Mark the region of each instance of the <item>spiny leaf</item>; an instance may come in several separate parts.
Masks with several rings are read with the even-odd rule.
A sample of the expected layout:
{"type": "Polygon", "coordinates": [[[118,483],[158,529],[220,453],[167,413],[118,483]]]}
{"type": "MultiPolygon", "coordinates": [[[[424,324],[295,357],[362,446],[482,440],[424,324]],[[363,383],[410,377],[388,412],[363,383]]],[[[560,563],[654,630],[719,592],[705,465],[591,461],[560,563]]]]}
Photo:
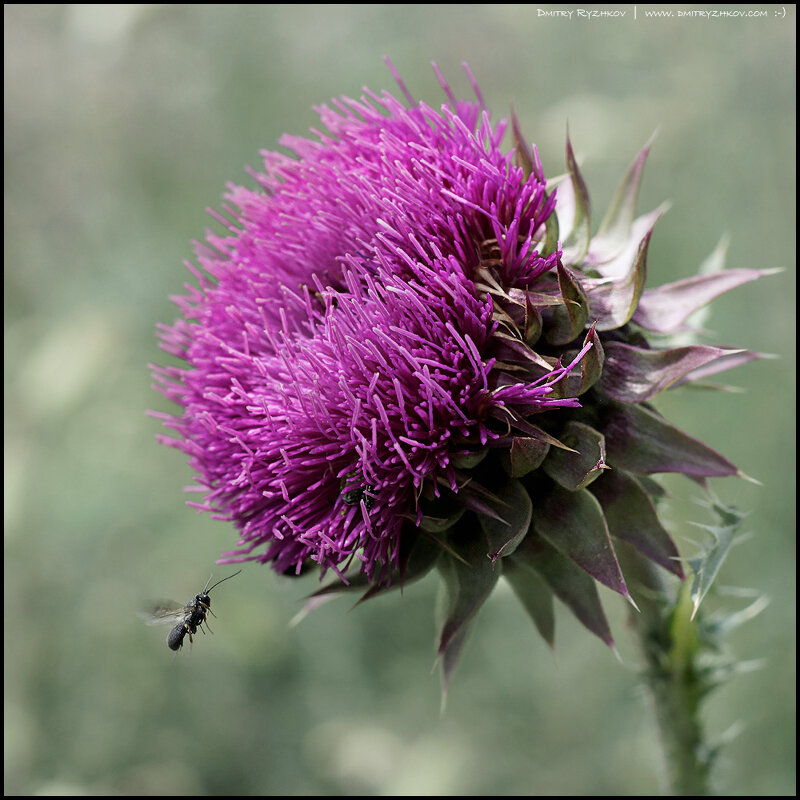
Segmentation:
{"type": "Polygon", "coordinates": [[[600,386],[608,396],[625,403],[640,403],[653,397],[692,371],[712,362],[743,351],[734,351],[713,347],[696,345],[663,350],[646,349],[619,342],[606,342],[605,353],[606,359],[600,386]]]}
{"type": "Polygon", "coordinates": [[[495,344],[493,356],[497,361],[516,363],[530,367],[537,366],[542,369],[543,374],[552,370],[553,366],[557,363],[557,359],[548,360],[533,350],[517,335],[511,335],[499,330],[494,334],[495,344]]]}
{"type": "Polygon", "coordinates": [[[438,651],[443,672],[442,677],[445,690],[462,648],[469,624],[493,589],[502,571],[500,564],[494,565],[487,556],[487,542],[482,532],[468,529],[464,526],[451,539],[450,544],[458,555],[458,559],[449,554],[444,554],[437,565],[443,578],[443,585],[440,605],[442,622],[439,636],[438,651]]]}
{"type": "Polygon", "coordinates": [[[503,521],[480,515],[480,524],[487,537],[489,548],[488,555],[493,564],[500,558],[511,554],[528,532],[530,525],[532,504],[528,493],[519,481],[511,480],[495,493],[504,502],[503,521]]]}
{"type": "Polygon", "coordinates": [[[541,428],[532,424],[526,419],[522,417],[512,408],[501,406],[493,406],[489,412],[491,416],[524,433],[526,436],[559,448],[570,449],[553,436],[549,434],[541,428]]]}
{"type": "Polygon", "coordinates": [[[534,528],[538,534],[598,581],[632,602],[616,557],[602,510],[596,498],[584,489],[572,492],[553,484],[539,496],[534,496],[533,515],[534,528]]]}
{"type": "Polygon", "coordinates": [[[588,321],[589,307],[586,297],[578,282],[571,275],[559,259],[557,263],[557,271],[560,289],[563,300],[563,306],[554,308],[552,322],[546,333],[546,339],[551,344],[566,344],[574,340],[584,329],[588,321]]]}
{"type": "Polygon", "coordinates": [[[521,477],[536,469],[542,464],[550,449],[550,444],[542,439],[529,437],[513,437],[510,446],[502,451],[502,458],[504,467],[509,476],[516,478],[521,477]]]}
{"type": "Polygon", "coordinates": [[[522,563],[509,558],[504,561],[504,576],[534,623],[539,633],[551,648],[554,646],[555,624],[553,594],[539,574],[532,568],[526,568],[522,563]]]}
{"type": "Polygon", "coordinates": [[[471,469],[480,464],[489,452],[489,448],[485,447],[479,450],[462,453],[455,452],[450,455],[450,463],[457,469],[471,469]]]}
{"type": "Polygon", "coordinates": [[[609,401],[603,420],[597,423],[598,429],[605,434],[608,460],[610,465],[635,474],[645,475],[662,472],[679,472],[695,477],[722,477],[739,474],[736,466],[714,450],[671,425],[658,415],[642,406],[609,401]]]}
{"type": "MultiPolygon", "coordinates": [[[[610,647],[614,645],[613,638],[594,582],[590,576],[539,536],[528,536],[514,554],[506,560],[511,567],[512,587],[526,580],[529,572],[533,572],[541,578],[549,588],[571,611],[584,626],[610,647]]],[[[550,642],[548,636],[543,634],[546,641],[550,642]]]]}
{"type": "Polygon", "coordinates": [[[518,310],[515,315],[513,307],[505,310],[515,319],[517,328],[521,330],[521,335],[528,347],[534,345],[541,335],[543,322],[542,310],[547,308],[560,305],[563,301],[559,294],[555,293],[550,294],[542,292],[512,288],[508,292],[510,300],[515,304],[518,310]]]}
{"type": "Polygon", "coordinates": [[[604,368],[605,358],[605,351],[600,339],[596,331],[596,325],[593,323],[584,340],[584,345],[591,342],[592,346],[581,361],[581,381],[580,386],[576,394],[579,396],[593,386],[601,376],[604,368]]]}
{"type": "Polygon", "coordinates": [[[635,213],[635,209],[639,186],[651,144],[652,138],[629,166],[618,187],[615,195],[592,243],[590,256],[592,263],[604,263],[616,257],[629,239],[635,213]]]}
{"type": "Polygon", "coordinates": [[[628,542],[650,559],[680,578],[684,577],[677,548],[666,530],[661,524],[654,505],[647,493],[632,476],[620,470],[610,470],[592,484],[590,491],[600,502],[612,537],[628,542]]]}
{"type": "Polygon", "coordinates": [[[570,200],[569,205],[573,213],[569,230],[562,233],[562,247],[564,260],[568,263],[577,264],[581,262],[588,250],[591,236],[590,203],[588,190],[579,169],[569,137],[567,135],[566,150],[566,159],[570,182],[562,185],[559,195],[559,223],[563,215],[561,209],[565,203],[565,199],[570,200]],[[570,198],[564,198],[568,193],[570,198]],[[572,190],[567,193],[566,189],[572,190]]]}
{"type": "Polygon", "coordinates": [[[542,256],[545,257],[549,256],[557,251],[559,247],[559,225],[557,213],[552,213],[547,218],[545,224],[545,241],[542,250],[542,256]]]}
{"type": "Polygon", "coordinates": [[[459,497],[464,506],[471,510],[504,523],[506,515],[512,512],[508,505],[496,494],[474,480],[470,480],[459,490],[459,497]]]}
{"type": "Polygon", "coordinates": [[[698,274],[702,275],[707,274],[713,274],[724,270],[726,261],[729,244],[729,236],[723,235],[713,250],[709,255],[701,264],[698,270],[698,274]]]}
{"type": "Polygon", "coordinates": [[[637,307],[645,286],[647,273],[647,253],[654,226],[663,212],[664,206],[649,214],[636,220],[630,241],[627,246],[617,258],[606,266],[607,273],[602,279],[586,282],[589,289],[591,315],[596,319],[597,329],[601,331],[617,329],[630,321],[637,307]]]}
{"type": "Polygon", "coordinates": [[[769,603],[769,598],[763,595],[759,595],[746,607],[737,611],[725,613],[712,620],[705,618],[705,626],[711,629],[715,638],[721,641],[734,630],[753,619],[765,610],[769,603]]]}
{"type": "Polygon", "coordinates": [[[435,534],[442,533],[450,529],[463,515],[466,510],[462,505],[447,516],[442,517],[426,514],[420,519],[419,528],[427,533],[435,534]]]}
{"type": "MultiPolygon", "coordinates": [[[[603,346],[593,324],[585,336],[581,350],[586,350],[580,361],[580,376],[573,371],[566,374],[552,386],[552,397],[565,398],[573,398],[581,395],[594,385],[602,375],[605,356],[603,346]]],[[[576,359],[580,351],[571,349],[562,354],[562,362],[570,363],[576,359]]]]}
{"type": "Polygon", "coordinates": [[[538,163],[538,158],[535,152],[533,151],[522,133],[518,118],[513,107],[510,112],[512,125],[512,130],[515,153],[515,161],[523,170],[523,174],[526,179],[532,174],[538,179],[543,178],[541,167],[538,163]]]}
{"type": "Polygon", "coordinates": [[[633,317],[633,322],[645,329],[655,333],[668,334],[686,329],[686,321],[696,311],[720,295],[750,281],[769,275],[779,273],[779,269],[758,270],[754,269],[735,269],[708,275],[701,275],[667,284],[644,291],[633,317]]]}
{"type": "Polygon", "coordinates": [[[714,503],[712,507],[721,521],[721,525],[696,524],[710,534],[711,542],[692,558],[688,559],[688,564],[695,576],[691,587],[692,619],[696,614],[700,604],[710,588],[731,548],[739,541],[737,535],[742,519],[741,514],[733,508],[714,503]]]}
{"type": "Polygon", "coordinates": [[[441,709],[444,713],[452,675],[456,667],[472,627],[471,621],[463,626],[452,638],[445,649],[439,653],[438,657],[441,669],[442,690],[441,709]]]}
{"type": "MultiPolygon", "coordinates": [[[[695,384],[710,376],[758,359],[768,359],[777,358],[774,354],[762,353],[744,349],[742,350],[726,350],[724,355],[688,373],[669,387],[673,388],[687,384],[695,384]]],[[[699,384],[699,387],[732,390],[732,387],[715,384],[699,384]]]]}
{"type": "Polygon", "coordinates": [[[544,471],[563,488],[574,491],[585,487],[594,481],[607,467],[605,460],[605,440],[602,434],[585,424],[571,420],[565,426],[560,435],[562,442],[572,448],[572,452],[564,450],[553,450],[543,464],[544,471]]]}

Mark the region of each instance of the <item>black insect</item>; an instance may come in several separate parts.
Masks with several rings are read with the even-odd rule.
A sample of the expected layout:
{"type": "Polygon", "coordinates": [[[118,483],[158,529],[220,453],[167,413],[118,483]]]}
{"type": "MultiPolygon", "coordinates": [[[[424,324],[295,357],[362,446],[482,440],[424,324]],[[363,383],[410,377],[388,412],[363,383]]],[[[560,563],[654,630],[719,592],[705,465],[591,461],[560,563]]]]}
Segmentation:
{"type": "Polygon", "coordinates": [[[366,510],[370,510],[373,505],[375,500],[374,487],[369,483],[364,486],[351,489],[342,492],[341,496],[344,503],[349,506],[355,506],[359,505],[363,499],[366,510]]]}
{"type": "Polygon", "coordinates": [[[182,647],[187,634],[191,644],[193,635],[197,633],[198,629],[205,633],[202,626],[207,623],[207,614],[215,616],[210,609],[210,591],[223,582],[241,573],[239,571],[221,580],[209,587],[210,577],[206,587],[184,606],[177,606],[172,603],[161,603],[144,616],[149,624],[161,624],[176,623],[167,637],[167,644],[171,650],[176,651],[182,647]]]}

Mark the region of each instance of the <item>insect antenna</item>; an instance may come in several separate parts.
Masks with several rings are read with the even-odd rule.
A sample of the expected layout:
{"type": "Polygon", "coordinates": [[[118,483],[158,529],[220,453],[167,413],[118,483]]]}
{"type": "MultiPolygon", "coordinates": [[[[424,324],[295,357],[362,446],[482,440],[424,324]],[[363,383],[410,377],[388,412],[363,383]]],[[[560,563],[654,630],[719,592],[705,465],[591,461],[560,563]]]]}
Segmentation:
{"type": "Polygon", "coordinates": [[[242,572],[242,569],[218,581],[209,587],[208,585],[213,577],[213,573],[210,577],[203,591],[203,594],[208,594],[213,589],[220,584],[225,581],[236,576],[242,572]]]}

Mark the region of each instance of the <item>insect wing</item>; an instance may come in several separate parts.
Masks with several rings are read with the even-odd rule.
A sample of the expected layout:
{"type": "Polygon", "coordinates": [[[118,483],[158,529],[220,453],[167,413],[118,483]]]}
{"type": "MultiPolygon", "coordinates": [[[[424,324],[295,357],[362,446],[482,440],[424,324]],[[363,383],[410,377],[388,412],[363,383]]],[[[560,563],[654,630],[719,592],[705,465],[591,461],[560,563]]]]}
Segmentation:
{"type": "Polygon", "coordinates": [[[139,614],[148,625],[170,624],[175,625],[184,621],[187,615],[192,612],[194,606],[188,605],[182,605],[170,600],[164,600],[154,604],[139,614]]]}

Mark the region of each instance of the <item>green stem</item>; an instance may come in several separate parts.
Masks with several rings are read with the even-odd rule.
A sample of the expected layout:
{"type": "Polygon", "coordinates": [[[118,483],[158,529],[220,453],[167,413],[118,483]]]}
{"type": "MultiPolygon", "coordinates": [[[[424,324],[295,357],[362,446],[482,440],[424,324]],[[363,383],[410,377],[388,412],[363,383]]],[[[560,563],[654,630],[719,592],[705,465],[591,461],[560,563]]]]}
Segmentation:
{"type": "Polygon", "coordinates": [[[710,751],[704,740],[699,717],[699,707],[707,688],[697,663],[699,645],[687,587],[681,586],[676,592],[669,589],[657,567],[634,551],[626,550],[623,565],[629,588],[640,610],[631,614],[645,662],[644,676],[648,687],[663,751],[667,784],[665,794],[675,796],[705,796],[710,794],[710,751]]]}

